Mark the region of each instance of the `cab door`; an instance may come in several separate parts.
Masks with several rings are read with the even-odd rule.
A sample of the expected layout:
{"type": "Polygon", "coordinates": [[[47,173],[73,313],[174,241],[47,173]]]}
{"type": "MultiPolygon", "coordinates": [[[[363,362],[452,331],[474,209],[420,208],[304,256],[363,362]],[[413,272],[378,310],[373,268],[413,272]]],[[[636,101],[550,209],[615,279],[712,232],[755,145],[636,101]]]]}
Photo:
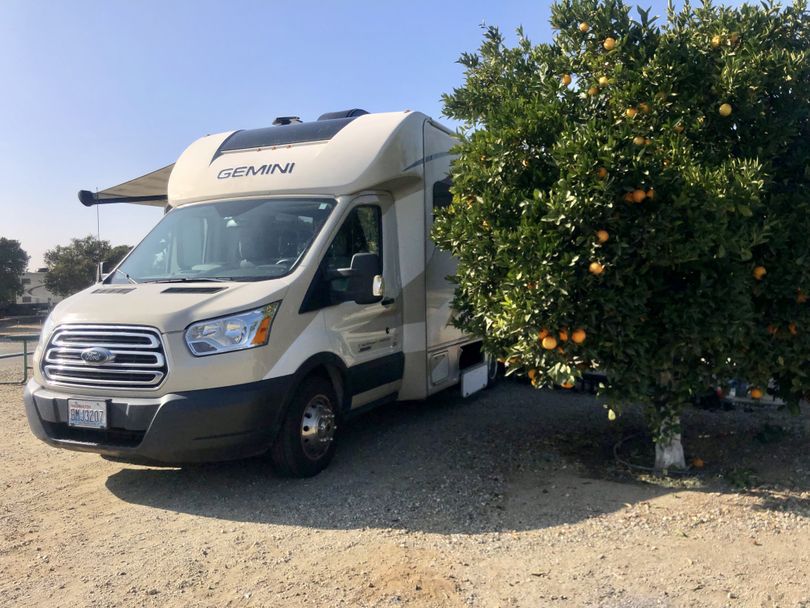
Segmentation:
{"type": "Polygon", "coordinates": [[[322,275],[327,279],[330,305],[324,309],[325,326],[334,350],[339,354],[348,367],[351,410],[397,394],[401,385],[404,362],[401,340],[402,322],[401,289],[398,265],[396,221],[392,201],[387,195],[364,195],[353,200],[343,217],[342,223],[326,252],[322,261],[322,275]],[[368,303],[357,303],[349,292],[350,279],[333,278],[337,270],[349,268],[355,254],[373,253],[379,257],[382,285],[378,280],[375,301],[368,303]]]}

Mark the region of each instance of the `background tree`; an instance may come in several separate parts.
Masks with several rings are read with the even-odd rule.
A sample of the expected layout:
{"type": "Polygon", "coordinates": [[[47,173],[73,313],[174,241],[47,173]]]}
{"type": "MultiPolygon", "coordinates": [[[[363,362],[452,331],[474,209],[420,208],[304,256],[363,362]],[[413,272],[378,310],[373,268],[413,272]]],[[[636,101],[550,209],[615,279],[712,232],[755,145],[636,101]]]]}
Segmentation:
{"type": "Polygon", "coordinates": [[[19,241],[0,237],[0,308],[15,302],[16,296],[22,294],[23,290],[22,278],[28,264],[29,256],[21,247],[19,241]]]}
{"type": "Polygon", "coordinates": [[[485,348],[508,362],[510,370],[528,374],[535,386],[571,385],[587,370],[606,370],[609,381],[599,392],[607,398],[611,420],[625,403],[644,402],[656,444],[656,466],[685,466],[680,440],[680,410],[697,396],[735,376],[754,383],[749,395],[758,399],[773,378],[776,394],[795,408],[810,387],[806,364],[810,351],[810,210],[810,23],[804,1],[785,9],[773,4],[728,8],[707,4],[669,11],[667,23],[660,27],[642,9],[635,20],[621,0],[564,0],[552,6],[553,43],[534,46],[519,29],[517,46],[509,48],[497,28],[489,27],[478,53],[461,55],[465,84],[444,97],[446,114],[463,122],[454,170],[454,203],[437,220],[435,234],[440,245],[458,256],[456,304],[458,326],[485,338],[485,348]]]}
{"type": "Polygon", "coordinates": [[[92,236],[88,236],[81,239],[73,238],[70,245],[64,246],[59,245],[45,253],[44,259],[49,271],[45,277],[45,284],[48,290],[60,296],[69,296],[93,284],[96,279],[98,261],[104,262],[105,271],[109,271],[127,254],[131,247],[127,245],[111,246],[109,241],[98,239],[92,236]]]}

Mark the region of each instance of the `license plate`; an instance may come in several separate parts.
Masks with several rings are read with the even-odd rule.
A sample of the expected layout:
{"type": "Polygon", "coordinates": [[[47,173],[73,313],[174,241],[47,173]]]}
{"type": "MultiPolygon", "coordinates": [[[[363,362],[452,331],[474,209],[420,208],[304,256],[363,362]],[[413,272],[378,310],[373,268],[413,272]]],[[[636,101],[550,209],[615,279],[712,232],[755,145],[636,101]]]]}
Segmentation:
{"type": "Polygon", "coordinates": [[[98,429],[107,429],[107,402],[96,400],[84,400],[72,399],[68,401],[68,425],[74,427],[98,429]]]}

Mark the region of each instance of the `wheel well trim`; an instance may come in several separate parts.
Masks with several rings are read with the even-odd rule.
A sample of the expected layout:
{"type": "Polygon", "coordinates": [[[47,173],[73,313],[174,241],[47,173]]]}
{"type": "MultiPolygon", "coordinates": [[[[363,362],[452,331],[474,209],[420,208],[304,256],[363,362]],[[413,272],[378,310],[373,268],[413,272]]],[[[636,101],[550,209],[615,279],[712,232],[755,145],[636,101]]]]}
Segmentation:
{"type": "Polygon", "coordinates": [[[311,356],[302,363],[294,374],[292,384],[293,388],[291,392],[295,391],[302,381],[308,376],[320,369],[324,370],[334,389],[339,401],[339,408],[342,414],[349,411],[351,400],[350,389],[348,379],[348,368],[340,357],[330,352],[320,352],[311,356]]]}

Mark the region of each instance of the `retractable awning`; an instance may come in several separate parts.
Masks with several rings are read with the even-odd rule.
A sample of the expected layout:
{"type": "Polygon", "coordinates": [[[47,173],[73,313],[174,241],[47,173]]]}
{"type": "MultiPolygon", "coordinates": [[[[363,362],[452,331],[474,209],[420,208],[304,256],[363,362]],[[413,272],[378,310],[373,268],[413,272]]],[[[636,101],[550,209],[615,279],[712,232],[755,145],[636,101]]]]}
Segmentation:
{"type": "Polygon", "coordinates": [[[138,204],[162,207],[167,206],[167,188],[169,177],[174,166],[172,164],[155,171],[116,186],[111,187],[99,192],[93,192],[86,190],[79,191],[78,196],[81,203],[87,207],[102,204],[125,203],[138,204]]]}

